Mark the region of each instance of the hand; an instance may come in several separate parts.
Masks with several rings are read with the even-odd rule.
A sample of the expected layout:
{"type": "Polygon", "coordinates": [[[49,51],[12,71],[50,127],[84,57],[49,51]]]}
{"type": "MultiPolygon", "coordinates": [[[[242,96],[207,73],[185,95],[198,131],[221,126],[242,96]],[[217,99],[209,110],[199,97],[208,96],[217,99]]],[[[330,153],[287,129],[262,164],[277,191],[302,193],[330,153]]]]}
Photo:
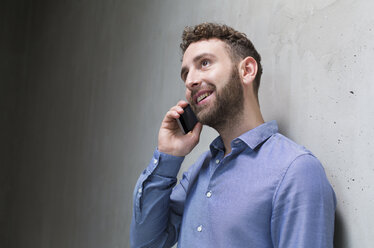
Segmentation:
{"type": "Polygon", "coordinates": [[[194,147],[198,144],[202,128],[202,124],[198,122],[195,126],[193,130],[186,134],[183,133],[178,124],[177,120],[184,111],[183,108],[189,104],[185,101],[179,101],[177,105],[172,107],[166,114],[163,120],[159,131],[158,140],[158,150],[161,152],[176,156],[185,156],[191,152],[194,147]]]}

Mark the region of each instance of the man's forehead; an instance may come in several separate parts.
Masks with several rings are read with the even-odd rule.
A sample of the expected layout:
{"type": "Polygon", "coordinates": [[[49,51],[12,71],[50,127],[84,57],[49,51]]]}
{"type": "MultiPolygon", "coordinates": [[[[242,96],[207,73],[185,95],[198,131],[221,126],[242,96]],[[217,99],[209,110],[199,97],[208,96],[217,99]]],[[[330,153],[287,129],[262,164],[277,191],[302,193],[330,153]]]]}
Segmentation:
{"type": "Polygon", "coordinates": [[[212,39],[206,39],[200,40],[196,42],[191,43],[186,50],[183,56],[182,63],[186,63],[194,59],[195,56],[199,56],[201,54],[210,54],[218,56],[223,54],[223,52],[227,54],[224,55],[228,55],[227,50],[227,44],[223,41],[219,39],[215,38],[210,38],[212,39]]]}

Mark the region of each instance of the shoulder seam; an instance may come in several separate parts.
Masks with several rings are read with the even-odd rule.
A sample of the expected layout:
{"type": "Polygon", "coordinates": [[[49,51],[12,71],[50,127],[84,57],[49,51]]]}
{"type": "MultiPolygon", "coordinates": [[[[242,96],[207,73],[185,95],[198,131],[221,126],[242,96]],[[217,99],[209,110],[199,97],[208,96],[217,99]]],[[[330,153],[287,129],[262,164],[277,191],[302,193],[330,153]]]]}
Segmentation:
{"type": "Polygon", "coordinates": [[[281,178],[277,186],[273,196],[272,203],[272,210],[274,207],[275,199],[277,198],[279,189],[282,184],[287,173],[290,168],[294,163],[297,158],[304,156],[309,155],[315,158],[315,156],[311,153],[306,151],[305,153],[300,154],[293,159],[290,163],[281,177],[281,178]]]}

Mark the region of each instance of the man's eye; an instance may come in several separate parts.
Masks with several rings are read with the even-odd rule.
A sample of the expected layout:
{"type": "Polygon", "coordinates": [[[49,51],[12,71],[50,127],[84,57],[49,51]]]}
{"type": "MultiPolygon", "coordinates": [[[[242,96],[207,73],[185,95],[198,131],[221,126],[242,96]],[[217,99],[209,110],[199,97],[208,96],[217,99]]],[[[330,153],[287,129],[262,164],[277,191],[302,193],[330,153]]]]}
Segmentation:
{"type": "Polygon", "coordinates": [[[182,77],[181,77],[183,82],[185,82],[186,81],[188,72],[184,72],[186,73],[183,73],[182,77]]]}
{"type": "Polygon", "coordinates": [[[210,64],[208,60],[203,60],[201,64],[203,67],[208,66],[210,64]]]}

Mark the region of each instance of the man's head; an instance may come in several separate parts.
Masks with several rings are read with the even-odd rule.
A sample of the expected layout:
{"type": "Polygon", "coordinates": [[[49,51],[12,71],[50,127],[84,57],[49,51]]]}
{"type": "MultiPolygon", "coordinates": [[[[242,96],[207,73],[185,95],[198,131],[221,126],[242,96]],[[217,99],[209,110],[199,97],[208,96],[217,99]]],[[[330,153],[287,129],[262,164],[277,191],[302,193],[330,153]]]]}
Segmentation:
{"type": "Polygon", "coordinates": [[[256,50],[252,42],[248,39],[244,33],[241,33],[226,25],[221,25],[213,23],[203,23],[192,27],[186,27],[183,32],[182,37],[182,42],[180,46],[184,54],[190,44],[202,40],[206,40],[214,38],[221,40],[227,44],[228,53],[230,54],[232,62],[236,64],[241,60],[249,56],[255,59],[257,63],[257,72],[256,77],[253,83],[253,89],[256,96],[258,99],[258,92],[262,73],[261,58],[260,54],[256,50]]]}
{"type": "Polygon", "coordinates": [[[199,120],[203,124],[208,125],[218,130],[228,128],[237,121],[243,116],[245,98],[258,103],[257,93],[259,80],[261,75],[261,65],[259,65],[260,57],[249,40],[244,35],[239,33],[228,27],[209,23],[207,24],[201,24],[192,28],[186,28],[183,34],[183,41],[181,45],[183,52],[181,75],[186,87],[186,98],[190,103],[199,120]]]}

